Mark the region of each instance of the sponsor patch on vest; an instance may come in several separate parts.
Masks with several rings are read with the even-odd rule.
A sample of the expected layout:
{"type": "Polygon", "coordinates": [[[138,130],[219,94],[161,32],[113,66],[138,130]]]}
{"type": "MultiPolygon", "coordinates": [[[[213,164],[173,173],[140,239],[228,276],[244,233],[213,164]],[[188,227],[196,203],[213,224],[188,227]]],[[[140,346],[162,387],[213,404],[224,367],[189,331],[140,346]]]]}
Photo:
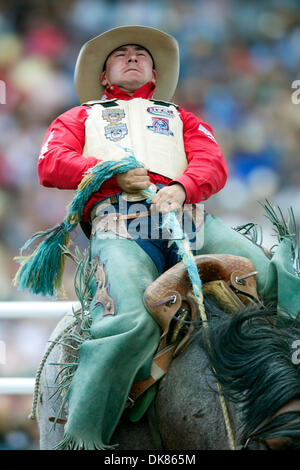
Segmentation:
{"type": "Polygon", "coordinates": [[[160,118],[154,117],[152,117],[152,126],[147,126],[148,129],[156,133],[164,134],[165,135],[169,135],[173,136],[174,135],[172,131],[169,128],[169,121],[168,119],[159,117],[160,118]]]}
{"type": "Polygon", "coordinates": [[[155,106],[151,107],[148,107],[147,110],[150,114],[153,114],[157,116],[173,118],[174,117],[174,113],[173,110],[171,110],[165,107],[155,106]]]}
{"type": "Polygon", "coordinates": [[[122,109],[109,108],[102,111],[102,115],[103,119],[109,122],[110,124],[104,127],[105,135],[106,138],[114,142],[116,142],[124,138],[128,133],[128,129],[126,123],[119,122],[125,117],[125,111],[122,109]]]}
{"type": "Polygon", "coordinates": [[[111,123],[119,123],[125,116],[125,111],[122,109],[106,109],[102,111],[102,115],[103,119],[111,123]]]}
{"type": "Polygon", "coordinates": [[[106,138],[114,142],[116,142],[124,138],[128,133],[127,125],[122,123],[113,124],[115,123],[112,124],[104,127],[105,135],[106,138]]]}

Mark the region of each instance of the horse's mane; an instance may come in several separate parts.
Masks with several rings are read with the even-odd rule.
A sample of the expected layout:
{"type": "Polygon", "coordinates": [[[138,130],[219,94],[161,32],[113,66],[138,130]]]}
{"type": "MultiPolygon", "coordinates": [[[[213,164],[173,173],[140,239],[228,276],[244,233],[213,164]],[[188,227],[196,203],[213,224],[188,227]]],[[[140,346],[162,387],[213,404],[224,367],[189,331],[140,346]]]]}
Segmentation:
{"type": "Polygon", "coordinates": [[[300,448],[300,412],[285,413],[268,422],[270,417],[280,408],[292,399],[300,398],[300,364],[292,360],[295,349],[294,341],[299,340],[300,321],[296,320],[287,327],[279,328],[272,325],[270,320],[276,320],[276,314],[269,310],[249,309],[230,316],[221,311],[211,299],[206,299],[206,310],[210,313],[209,328],[201,328],[201,347],[205,347],[206,351],[209,356],[212,369],[222,387],[225,397],[231,401],[240,404],[243,429],[243,434],[248,437],[255,434],[256,438],[288,436],[294,438],[289,441],[293,447],[300,448]],[[263,421],[267,419],[267,424],[262,426],[263,421]]]}

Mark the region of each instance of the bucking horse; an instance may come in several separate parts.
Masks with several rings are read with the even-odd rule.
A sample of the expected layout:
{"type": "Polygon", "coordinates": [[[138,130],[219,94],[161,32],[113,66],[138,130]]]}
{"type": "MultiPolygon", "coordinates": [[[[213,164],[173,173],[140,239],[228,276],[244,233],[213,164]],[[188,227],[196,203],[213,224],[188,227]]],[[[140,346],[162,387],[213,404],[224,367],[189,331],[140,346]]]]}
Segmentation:
{"type": "MultiPolygon", "coordinates": [[[[171,268],[156,279],[145,291],[144,302],[149,312],[161,326],[161,340],[153,362],[154,372],[148,380],[133,384],[128,402],[111,439],[111,445],[120,450],[181,450],[300,449],[300,378],[299,321],[297,317],[284,320],[281,325],[281,316],[274,305],[264,305],[257,294],[256,283],[257,270],[246,257],[227,254],[202,254],[194,257],[203,286],[203,303],[205,315],[201,315],[191,291],[191,284],[186,267],[182,261],[171,268]],[[130,418],[130,408],[135,399],[152,385],[156,387],[155,397],[140,420],[135,421],[130,418]]],[[[68,419],[68,406],[64,401],[65,389],[68,383],[69,366],[75,362],[86,328],[83,303],[82,308],[67,314],[59,323],[52,334],[37,375],[33,406],[33,415],[37,413],[41,449],[55,449],[63,439],[64,427],[68,419]],[[58,388],[57,379],[62,376],[66,377],[62,387],[58,388]]]]}

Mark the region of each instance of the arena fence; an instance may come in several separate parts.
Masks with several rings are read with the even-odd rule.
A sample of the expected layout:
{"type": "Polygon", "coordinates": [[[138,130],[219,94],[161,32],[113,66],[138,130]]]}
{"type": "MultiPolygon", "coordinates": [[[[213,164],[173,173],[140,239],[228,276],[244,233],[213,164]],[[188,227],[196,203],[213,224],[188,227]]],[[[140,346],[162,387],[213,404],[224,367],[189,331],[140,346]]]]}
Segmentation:
{"type": "MultiPolygon", "coordinates": [[[[58,320],[63,317],[66,313],[72,312],[72,307],[76,308],[79,304],[78,302],[60,301],[8,301],[6,302],[0,302],[0,319],[18,319],[41,318],[57,318],[58,320]]],[[[13,377],[0,377],[0,394],[11,395],[24,395],[33,393],[35,378],[13,377]]]]}

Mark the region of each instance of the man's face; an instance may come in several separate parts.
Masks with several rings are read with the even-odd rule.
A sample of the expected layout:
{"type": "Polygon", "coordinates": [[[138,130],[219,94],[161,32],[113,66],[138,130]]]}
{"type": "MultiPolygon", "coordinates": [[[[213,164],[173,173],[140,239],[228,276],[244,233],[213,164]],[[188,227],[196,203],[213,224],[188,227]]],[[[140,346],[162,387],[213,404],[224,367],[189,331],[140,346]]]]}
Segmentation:
{"type": "Polygon", "coordinates": [[[114,84],[128,93],[132,93],[142,86],[151,81],[155,82],[157,74],[153,67],[152,59],[150,55],[142,46],[134,45],[124,45],[113,52],[108,58],[106,64],[106,68],[101,75],[101,82],[104,87],[114,84]]]}

